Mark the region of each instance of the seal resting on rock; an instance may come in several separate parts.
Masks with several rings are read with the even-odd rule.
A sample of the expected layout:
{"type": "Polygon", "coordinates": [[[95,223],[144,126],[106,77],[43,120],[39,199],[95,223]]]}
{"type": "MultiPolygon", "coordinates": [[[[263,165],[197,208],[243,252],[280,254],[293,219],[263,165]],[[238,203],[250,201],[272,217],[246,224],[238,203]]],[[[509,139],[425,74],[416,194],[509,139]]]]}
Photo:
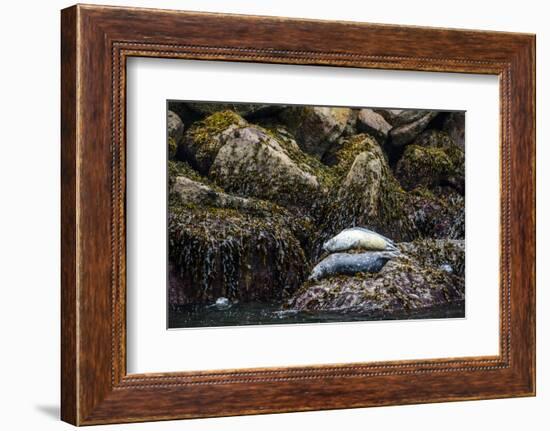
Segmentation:
{"type": "Polygon", "coordinates": [[[363,253],[335,253],[328,256],[315,266],[308,280],[319,280],[328,276],[341,274],[348,275],[353,275],[360,272],[378,273],[389,260],[399,255],[394,251],[371,251],[363,253]]]}
{"type": "Polygon", "coordinates": [[[335,236],[323,244],[323,249],[332,253],[346,251],[352,249],[374,250],[383,251],[383,250],[398,251],[398,250],[393,241],[371,230],[360,227],[352,227],[354,228],[345,229],[335,236]]]}

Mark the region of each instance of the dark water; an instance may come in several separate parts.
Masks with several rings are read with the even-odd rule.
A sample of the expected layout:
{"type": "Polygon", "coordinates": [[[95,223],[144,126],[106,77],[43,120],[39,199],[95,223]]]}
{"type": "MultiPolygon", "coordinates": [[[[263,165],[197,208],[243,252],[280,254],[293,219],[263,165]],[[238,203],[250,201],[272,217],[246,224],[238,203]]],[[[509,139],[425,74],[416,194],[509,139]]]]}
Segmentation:
{"type": "Polygon", "coordinates": [[[336,311],[318,311],[314,312],[287,310],[281,310],[280,304],[253,303],[234,304],[230,309],[220,310],[210,305],[192,305],[181,307],[176,310],[169,310],[169,328],[215,327],[230,326],[283,324],[327,323],[344,322],[395,320],[425,319],[444,318],[463,318],[465,314],[465,301],[458,301],[453,303],[415,310],[404,310],[392,313],[378,312],[352,312],[344,313],[336,311]]]}

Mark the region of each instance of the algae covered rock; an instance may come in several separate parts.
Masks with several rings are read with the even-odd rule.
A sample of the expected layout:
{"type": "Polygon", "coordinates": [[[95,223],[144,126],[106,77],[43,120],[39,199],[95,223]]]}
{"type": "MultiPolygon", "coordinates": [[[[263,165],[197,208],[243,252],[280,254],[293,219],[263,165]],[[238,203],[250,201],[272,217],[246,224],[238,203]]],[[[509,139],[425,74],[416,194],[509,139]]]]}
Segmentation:
{"type": "Polygon", "coordinates": [[[463,194],[465,177],[464,162],[464,152],[452,142],[448,136],[440,132],[435,132],[423,136],[413,145],[408,146],[396,166],[396,174],[402,186],[407,190],[411,190],[417,187],[425,187],[431,189],[444,185],[451,186],[463,194]]]}
{"type": "Polygon", "coordinates": [[[291,152],[285,148],[284,144],[262,128],[252,126],[232,129],[224,136],[224,145],[219,150],[210,170],[209,176],[228,192],[270,200],[277,203],[286,204],[304,204],[304,197],[311,197],[316,196],[320,189],[320,184],[316,176],[307,171],[306,167],[297,160],[293,160],[291,152]]]}
{"type": "Polygon", "coordinates": [[[413,257],[417,261],[423,265],[443,269],[456,275],[463,277],[465,273],[465,240],[442,239],[436,240],[423,239],[407,243],[403,243],[399,244],[399,248],[403,253],[413,257]]]}
{"type": "Polygon", "coordinates": [[[362,134],[347,140],[335,156],[337,163],[333,169],[344,176],[335,195],[331,196],[328,206],[327,217],[327,233],[331,236],[347,227],[354,226],[364,226],[398,240],[409,239],[413,228],[410,224],[405,209],[407,202],[407,196],[393,175],[383,151],[376,141],[368,135],[362,134]]]}
{"type": "Polygon", "coordinates": [[[352,109],[346,108],[324,107],[297,106],[285,108],[279,115],[279,117],[283,123],[294,136],[299,145],[303,151],[316,157],[321,158],[329,148],[343,133],[348,123],[353,117],[352,109]]]}
{"type": "Polygon", "coordinates": [[[287,303],[286,308],[303,311],[338,311],[343,313],[360,311],[365,313],[374,312],[382,312],[387,313],[431,307],[464,300],[464,279],[460,272],[461,264],[463,260],[463,245],[455,243],[449,244],[425,241],[402,247],[403,254],[388,261],[378,273],[360,273],[353,275],[338,275],[306,282],[292,297],[287,303]],[[436,267],[428,259],[431,247],[441,251],[440,262],[446,262],[436,267]],[[445,264],[449,261],[452,268],[450,272],[445,264]]]}
{"type": "Polygon", "coordinates": [[[177,158],[190,161],[188,162],[203,175],[207,174],[219,150],[225,143],[225,133],[235,128],[247,125],[247,122],[234,111],[225,111],[218,111],[201,121],[195,122],[186,132],[178,149],[177,158]]]}
{"type": "Polygon", "coordinates": [[[238,196],[234,196],[197,181],[184,176],[178,176],[173,179],[170,189],[170,193],[178,196],[180,202],[185,205],[197,205],[221,208],[230,208],[240,210],[263,212],[267,214],[274,209],[269,203],[249,198],[245,198],[238,196]]]}
{"type": "Polygon", "coordinates": [[[168,222],[169,238],[169,258],[170,266],[169,301],[171,306],[213,301],[222,296],[232,301],[282,301],[298,288],[306,277],[305,270],[309,265],[299,242],[292,230],[292,221],[282,216],[264,216],[240,210],[208,207],[183,206],[171,205],[168,222]]]}

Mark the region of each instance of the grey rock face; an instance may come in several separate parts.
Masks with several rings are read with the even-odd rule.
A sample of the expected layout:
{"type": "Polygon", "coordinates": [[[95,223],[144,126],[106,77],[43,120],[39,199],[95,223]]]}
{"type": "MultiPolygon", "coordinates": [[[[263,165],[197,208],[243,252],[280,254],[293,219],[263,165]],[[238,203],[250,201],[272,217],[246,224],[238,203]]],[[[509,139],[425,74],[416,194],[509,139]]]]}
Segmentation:
{"type": "Polygon", "coordinates": [[[365,109],[367,108],[359,110],[357,117],[356,124],[357,131],[370,134],[377,139],[379,143],[383,143],[387,138],[388,134],[392,127],[384,118],[383,116],[371,109],[365,109]]]}
{"type": "Polygon", "coordinates": [[[449,114],[448,114],[443,124],[442,130],[448,133],[448,134],[454,142],[457,145],[464,150],[465,148],[465,112],[454,112],[449,114]]]}
{"type": "Polygon", "coordinates": [[[220,148],[224,145],[225,141],[226,132],[239,127],[243,127],[248,124],[242,117],[231,111],[219,111],[201,121],[194,124],[186,132],[178,149],[178,155],[182,158],[190,161],[194,168],[203,175],[207,174],[220,148]]]}
{"type": "Polygon", "coordinates": [[[321,158],[329,148],[343,133],[352,116],[352,110],[348,108],[314,107],[301,107],[297,106],[284,109],[279,116],[288,129],[295,137],[297,142],[301,149],[307,153],[315,156],[321,158]]]}
{"type": "Polygon", "coordinates": [[[179,144],[183,135],[184,129],[184,125],[180,117],[174,112],[169,110],[167,114],[167,124],[168,136],[174,139],[175,143],[179,144]]]}
{"type": "Polygon", "coordinates": [[[315,176],[302,169],[288,154],[278,141],[261,129],[252,126],[231,130],[225,136],[225,143],[218,153],[210,169],[210,175],[218,185],[231,192],[264,199],[271,199],[279,203],[290,203],[300,201],[310,193],[318,191],[320,186],[315,176]],[[297,193],[301,189],[305,194],[297,193]]]}
{"type": "Polygon", "coordinates": [[[413,121],[393,128],[389,134],[390,138],[390,142],[393,146],[400,147],[404,146],[412,142],[420,133],[426,129],[429,124],[439,113],[432,111],[428,111],[419,118],[413,121]]]}
{"type": "Polygon", "coordinates": [[[183,176],[179,176],[174,179],[171,186],[171,192],[177,194],[182,204],[187,205],[199,205],[220,208],[224,208],[242,210],[253,210],[260,211],[266,208],[266,203],[250,198],[245,198],[218,191],[206,185],[183,176]]]}

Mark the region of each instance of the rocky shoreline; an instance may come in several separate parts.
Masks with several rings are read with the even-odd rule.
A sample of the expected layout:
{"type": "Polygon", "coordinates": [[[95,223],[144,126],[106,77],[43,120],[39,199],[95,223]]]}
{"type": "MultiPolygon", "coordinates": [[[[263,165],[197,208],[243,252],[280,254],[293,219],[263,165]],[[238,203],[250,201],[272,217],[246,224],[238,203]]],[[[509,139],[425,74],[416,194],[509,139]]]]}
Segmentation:
{"type": "Polygon", "coordinates": [[[169,305],[172,310],[195,304],[214,304],[218,298],[226,298],[230,304],[253,302],[280,303],[282,310],[302,310],[310,312],[336,310],[342,313],[411,310],[464,300],[464,113],[389,109],[357,109],[318,107],[170,102],[168,115],[169,183],[168,237],[169,241],[169,305]],[[393,241],[400,255],[387,260],[377,271],[340,274],[308,281],[315,266],[328,256],[322,245],[343,231],[358,226],[367,228],[393,241]]]}

